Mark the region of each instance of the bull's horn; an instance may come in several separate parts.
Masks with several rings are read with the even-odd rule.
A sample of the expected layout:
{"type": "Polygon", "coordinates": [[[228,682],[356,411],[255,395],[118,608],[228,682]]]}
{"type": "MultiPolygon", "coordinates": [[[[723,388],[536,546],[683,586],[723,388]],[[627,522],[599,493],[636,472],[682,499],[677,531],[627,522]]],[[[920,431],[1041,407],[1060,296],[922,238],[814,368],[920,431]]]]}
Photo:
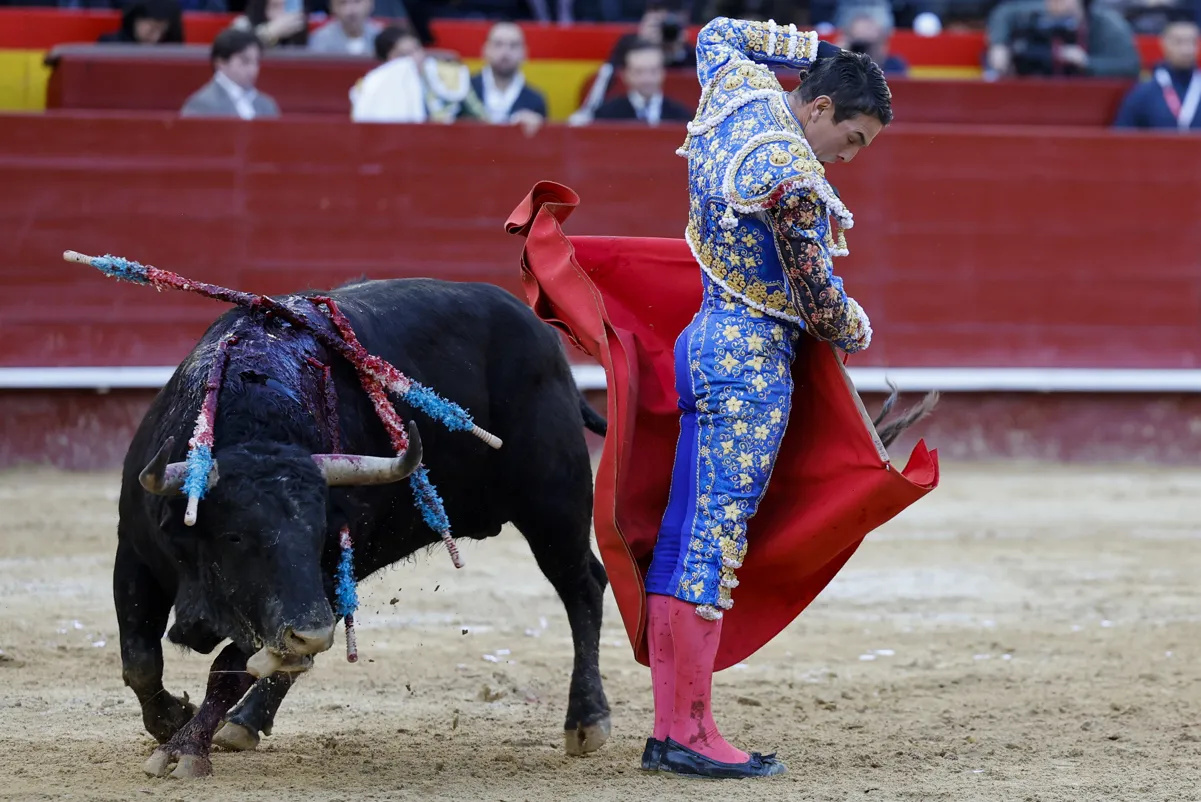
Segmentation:
{"type": "Polygon", "coordinates": [[[312,457],[330,486],[376,485],[397,482],[409,476],[421,463],[423,450],[419,433],[415,421],[409,421],[408,428],[409,446],[402,455],[393,458],[342,454],[316,454],[312,457]]]}
{"type": "MultiPolygon", "coordinates": [[[[174,443],[175,437],[168,437],[161,448],[139,475],[139,482],[147,492],[163,496],[182,496],[187,472],[186,462],[167,462],[170,451],[174,443]]],[[[211,489],[217,482],[219,477],[217,464],[215,459],[208,475],[207,488],[211,489]]]]}
{"type": "Polygon", "coordinates": [[[159,450],[139,475],[139,481],[141,485],[147,492],[164,496],[175,496],[182,495],[182,487],[185,475],[182,469],[184,463],[176,463],[168,464],[169,455],[175,441],[175,437],[168,437],[159,450]]]}

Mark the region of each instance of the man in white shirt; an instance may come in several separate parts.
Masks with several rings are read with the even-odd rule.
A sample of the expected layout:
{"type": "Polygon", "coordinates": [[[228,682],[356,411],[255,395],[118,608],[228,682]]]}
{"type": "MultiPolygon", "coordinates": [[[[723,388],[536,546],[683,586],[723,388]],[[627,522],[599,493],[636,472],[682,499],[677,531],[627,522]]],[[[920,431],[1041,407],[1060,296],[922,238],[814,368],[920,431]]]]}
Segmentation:
{"type": "Polygon", "coordinates": [[[179,113],[185,117],[238,117],[245,120],[280,117],[280,111],[274,99],[255,88],[260,66],[262,47],[254,33],[237,29],[227,29],[216,36],[212,44],[210,57],[214,72],[213,79],[189,97],[179,113]]]}
{"type": "Polygon", "coordinates": [[[374,56],[374,40],[384,26],[370,18],[374,10],[374,0],[331,0],[330,8],[333,19],[312,33],[307,46],[312,52],[369,57],[374,56]]]}

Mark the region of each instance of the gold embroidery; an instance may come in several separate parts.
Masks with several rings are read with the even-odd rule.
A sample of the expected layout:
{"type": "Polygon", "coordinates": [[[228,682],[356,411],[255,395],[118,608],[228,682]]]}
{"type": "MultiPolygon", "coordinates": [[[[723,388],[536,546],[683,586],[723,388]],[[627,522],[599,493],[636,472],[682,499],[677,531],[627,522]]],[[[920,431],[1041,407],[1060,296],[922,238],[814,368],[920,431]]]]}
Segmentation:
{"type": "Polygon", "coordinates": [[[792,341],[780,324],[764,317],[752,317],[750,308],[734,303],[728,292],[719,295],[731,301],[729,309],[716,314],[706,313],[696,322],[705,334],[688,338],[692,385],[697,389],[697,403],[707,399],[711,414],[700,420],[697,517],[693,519],[677,590],[691,600],[724,609],[732,607],[731,590],[739,585],[736,574],[747,552],[746,521],[756,513],[785,430],[790,405],[791,387],[788,370],[792,360],[792,341]]]}

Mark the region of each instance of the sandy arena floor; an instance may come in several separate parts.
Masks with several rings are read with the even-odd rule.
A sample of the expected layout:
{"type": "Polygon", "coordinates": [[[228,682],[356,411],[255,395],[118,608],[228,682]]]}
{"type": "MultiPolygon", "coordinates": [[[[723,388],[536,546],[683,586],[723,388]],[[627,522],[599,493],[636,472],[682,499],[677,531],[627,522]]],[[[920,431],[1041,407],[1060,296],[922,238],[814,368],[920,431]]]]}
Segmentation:
{"type": "MultiPolygon", "coordinates": [[[[943,487],[871,538],[825,593],[793,626],[751,660],[716,677],[718,723],[741,746],[782,753],[792,772],[769,781],[716,784],[643,774],[636,768],[652,714],[648,672],[633,661],[610,596],[600,659],[613,714],[613,737],[601,751],[583,759],[564,755],[561,733],[572,647],[563,609],[515,531],[464,549],[469,568],[456,573],[441,550],[375,578],[364,587],[358,666],[345,663],[342,638],[288,697],[273,733],[254,754],[215,753],[215,777],[197,782],[149,779],[140,767],[154,745],[142,728],[133,694],[122,685],[110,586],[116,517],[117,475],[5,474],[0,479],[0,793],[5,799],[208,800],[698,800],[1201,800],[1201,472],[946,465],[943,487]]],[[[200,700],[209,659],[168,648],[166,687],[200,700]]]]}

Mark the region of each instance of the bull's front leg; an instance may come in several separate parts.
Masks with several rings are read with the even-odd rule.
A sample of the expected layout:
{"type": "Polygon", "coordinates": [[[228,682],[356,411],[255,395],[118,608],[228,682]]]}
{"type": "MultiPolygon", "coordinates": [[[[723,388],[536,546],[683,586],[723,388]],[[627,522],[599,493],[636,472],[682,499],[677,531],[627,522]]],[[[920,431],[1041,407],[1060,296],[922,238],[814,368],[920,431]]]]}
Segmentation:
{"type": "Polygon", "coordinates": [[[143,767],[148,775],[163,777],[169,773],[176,778],[194,778],[212,774],[212,765],[209,757],[213,736],[228,711],[249,689],[255,679],[245,670],[248,656],[232,643],[225,647],[212,664],[204,700],[195,716],[165,744],[156,749],[143,767]],[[174,771],[169,770],[173,762],[179,762],[174,771]]]}
{"type": "Polygon", "coordinates": [[[213,745],[232,751],[252,751],[259,745],[260,734],[270,735],[274,719],[283,700],[294,682],[294,675],[286,672],[278,672],[256,682],[251,690],[232,713],[213,739],[213,745]]]}
{"type": "Polygon", "coordinates": [[[118,547],[114,565],[113,586],[115,607],[118,624],[124,683],[133,690],[139,702],[145,729],[160,743],[165,743],[195,715],[196,707],[189,702],[186,692],[181,700],[166,691],[163,685],[164,664],[161,641],[172,606],[172,598],[160,586],[155,578],[130,547],[122,543],[118,547]]]}

